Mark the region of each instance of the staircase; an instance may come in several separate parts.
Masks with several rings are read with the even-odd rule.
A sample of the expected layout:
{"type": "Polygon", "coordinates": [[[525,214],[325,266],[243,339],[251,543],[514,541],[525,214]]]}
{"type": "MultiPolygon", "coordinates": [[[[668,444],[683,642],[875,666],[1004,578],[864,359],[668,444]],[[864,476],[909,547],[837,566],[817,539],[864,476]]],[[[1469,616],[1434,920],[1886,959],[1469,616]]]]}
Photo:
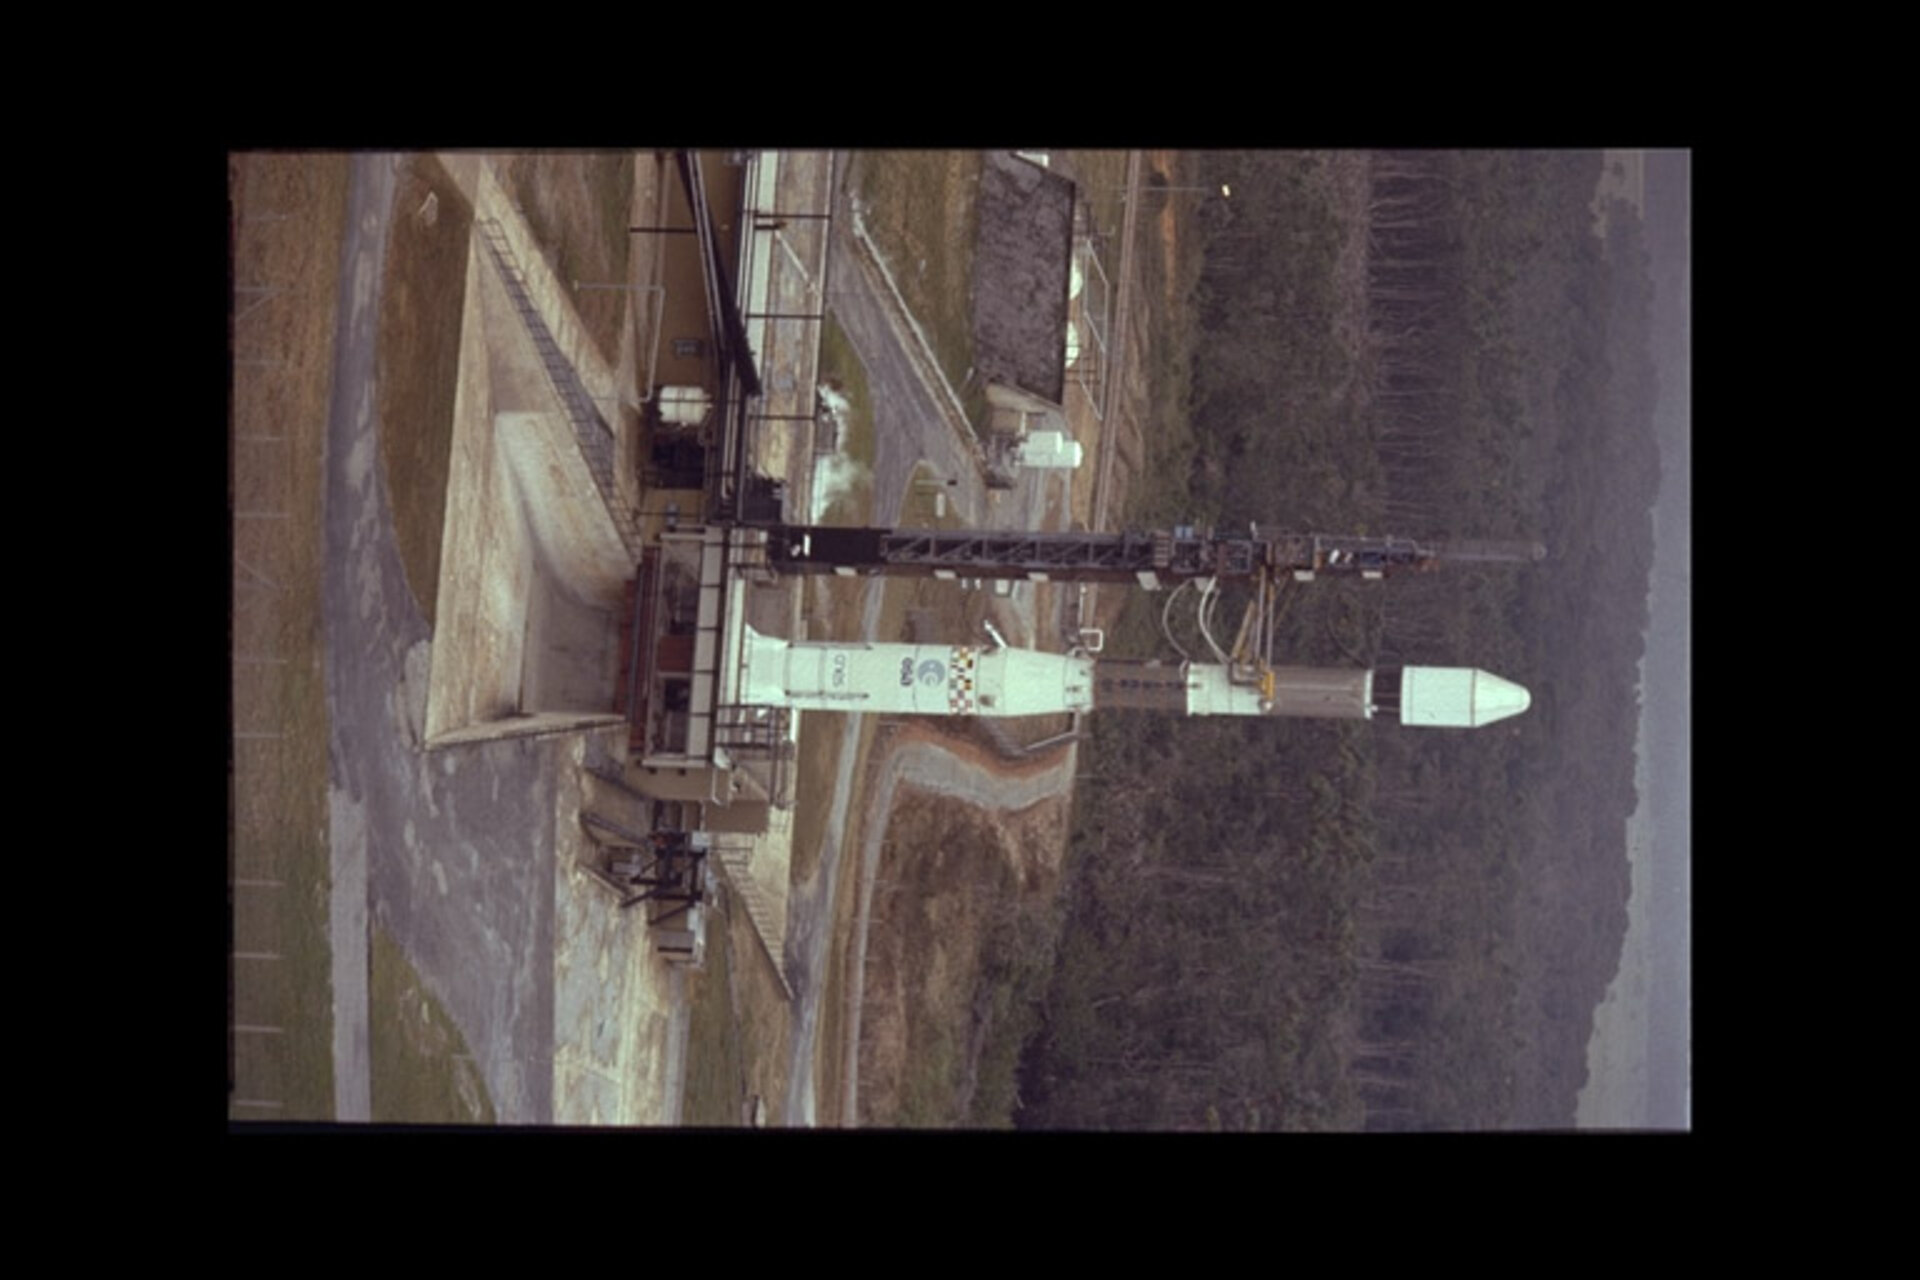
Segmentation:
{"type": "Polygon", "coordinates": [[[725,871],[733,899],[743,907],[771,962],[771,969],[786,997],[791,1000],[793,993],[786,979],[780,958],[785,950],[786,903],[772,901],[767,891],[753,876],[752,867],[754,838],[750,836],[730,833],[715,833],[712,838],[712,856],[725,871]]]}
{"type": "MultiPolygon", "coordinates": [[[[638,560],[641,538],[638,517],[621,493],[615,479],[615,434],[558,342],[534,300],[529,278],[498,219],[483,216],[475,221],[498,274],[535,347],[549,381],[572,423],[578,446],[616,528],[632,559],[638,560]]],[[[551,281],[551,275],[542,261],[537,270],[551,281]]]]}

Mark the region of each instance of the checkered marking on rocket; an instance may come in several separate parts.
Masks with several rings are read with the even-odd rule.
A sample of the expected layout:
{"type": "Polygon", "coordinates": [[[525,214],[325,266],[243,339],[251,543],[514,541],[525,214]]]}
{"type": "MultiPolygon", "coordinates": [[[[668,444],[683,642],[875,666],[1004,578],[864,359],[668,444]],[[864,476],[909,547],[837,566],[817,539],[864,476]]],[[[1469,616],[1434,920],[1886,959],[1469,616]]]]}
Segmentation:
{"type": "Polygon", "coordinates": [[[954,646],[949,666],[948,691],[948,705],[950,714],[974,714],[976,710],[975,693],[975,650],[970,646],[954,646]]]}

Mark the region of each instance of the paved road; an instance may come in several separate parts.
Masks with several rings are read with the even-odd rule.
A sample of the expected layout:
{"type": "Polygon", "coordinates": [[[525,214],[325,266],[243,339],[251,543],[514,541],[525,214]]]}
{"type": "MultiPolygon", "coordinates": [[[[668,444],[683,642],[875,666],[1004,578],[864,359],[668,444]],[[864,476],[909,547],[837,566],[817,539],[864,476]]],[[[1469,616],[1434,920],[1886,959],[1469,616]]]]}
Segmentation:
{"type": "Polygon", "coordinates": [[[386,927],[451,1014],[477,1061],[499,1119],[507,1123],[546,1123],[552,1116],[553,1013],[554,775],[566,747],[552,740],[510,740],[428,754],[416,747],[429,628],[412,600],[396,548],[379,457],[374,384],[380,285],[398,162],[393,156],[359,156],[354,160],[327,455],[324,614],[330,747],[337,1114],[342,1121],[369,1117],[366,989],[369,918],[386,927]]]}
{"type": "MultiPolygon", "coordinates": [[[[937,364],[919,341],[877,262],[852,233],[854,214],[840,170],[845,157],[837,157],[828,306],[855,349],[867,374],[875,421],[873,523],[884,527],[899,523],[906,487],[916,464],[926,459],[941,478],[960,481],[948,491],[955,510],[972,526],[1038,528],[1044,513],[1044,477],[1028,473],[1014,491],[988,495],[964,423],[956,424],[940,390],[928,383],[940,376],[937,364]]],[[[815,1054],[831,939],[832,913],[853,789],[861,716],[850,714],[835,778],[821,860],[812,878],[791,888],[784,967],[793,989],[795,1016],[784,1124],[810,1125],[816,1122],[815,1054]]],[[[927,749],[949,759],[954,783],[989,806],[1001,802],[1000,776],[936,746],[927,749]]],[[[877,583],[868,582],[859,636],[874,639],[882,597],[877,583]]],[[[887,812],[867,798],[869,861],[877,858],[887,812]]],[[[883,789],[889,804],[895,775],[889,764],[883,789]]],[[[1059,787],[1070,783],[1072,753],[1059,787]]],[[[857,1037],[857,1002],[852,1035],[857,1037]]],[[[853,941],[863,951],[863,935],[853,941]]]]}
{"type": "Polygon", "coordinates": [[[875,427],[873,524],[886,527],[899,523],[906,488],[916,464],[925,459],[941,479],[958,479],[961,483],[950,491],[950,499],[969,525],[978,523],[984,515],[976,464],[966,444],[947,424],[936,398],[906,350],[912,336],[903,332],[885,297],[885,283],[873,261],[853,243],[842,219],[835,224],[829,307],[857,352],[867,373],[875,427]]]}

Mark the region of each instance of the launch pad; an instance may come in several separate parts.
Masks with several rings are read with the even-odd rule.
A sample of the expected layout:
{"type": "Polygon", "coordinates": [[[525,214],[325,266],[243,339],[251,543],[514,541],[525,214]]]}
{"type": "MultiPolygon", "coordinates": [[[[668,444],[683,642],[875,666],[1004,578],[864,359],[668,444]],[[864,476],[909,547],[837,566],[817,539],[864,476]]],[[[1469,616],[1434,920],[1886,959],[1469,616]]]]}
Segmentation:
{"type": "MultiPolygon", "coordinates": [[[[781,236],[797,220],[830,220],[830,190],[814,187],[812,205],[779,185],[777,163],[749,158],[734,186],[685,153],[673,161],[684,195],[662,231],[691,231],[671,242],[707,303],[698,337],[672,339],[649,364],[645,403],[621,404],[613,374],[539,300],[558,291],[537,251],[514,241],[511,218],[482,219],[492,269],[470,293],[483,314],[465,330],[491,380],[462,387],[456,448],[456,489],[485,489],[498,516],[471,527],[519,533],[518,549],[483,540],[481,550],[504,564],[476,573],[455,560],[441,579],[442,645],[469,644],[494,662],[433,662],[424,736],[429,747],[617,727],[616,758],[583,783],[580,823],[598,877],[632,906],[634,886],[684,895],[670,957],[698,963],[701,908],[717,884],[708,863],[743,897],[776,970],[783,952],[786,873],[801,716],[825,711],[990,719],[1108,711],[1391,719],[1409,725],[1477,726],[1527,709],[1526,690],[1472,668],[1311,669],[1274,660],[1274,614],[1285,593],[1320,578],[1382,579],[1453,563],[1538,560],[1538,546],[1246,529],[1081,531],[1034,529],[1032,493],[1080,461],[1081,449],[1050,424],[1039,443],[985,450],[969,439],[974,489],[998,492],[1000,529],[791,525],[787,508],[811,509],[810,468],[821,398],[815,384],[825,294],[826,227],[803,263],[781,236]],[[877,574],[960,582],[1116,584],[1169,592],[1168,608],[1191,587],[1197,628],[1214,661],[1096,657],[1096,643],[1058,653],[1010,646],[998,635],[919,636],[913,644],[804,638],[794,586],[809,577],[866,578],[877,574]],[[1235,635],[1217,640],[1212,625],[1223,582],[1251,585],[1253,600],[1235,635]],[[504,596],[473,595],[476,583],[509,582],[504,596]],[[699,858],[659,859],[661,849],[690,850],[697,835],[699,858]],[[1035,475],[1009,478],[1008,459],[1021,460],[1035,475]]],[[[1002,386],[990,398],[998,415],[1062,425],[1045,400],[1002,386]]]]}

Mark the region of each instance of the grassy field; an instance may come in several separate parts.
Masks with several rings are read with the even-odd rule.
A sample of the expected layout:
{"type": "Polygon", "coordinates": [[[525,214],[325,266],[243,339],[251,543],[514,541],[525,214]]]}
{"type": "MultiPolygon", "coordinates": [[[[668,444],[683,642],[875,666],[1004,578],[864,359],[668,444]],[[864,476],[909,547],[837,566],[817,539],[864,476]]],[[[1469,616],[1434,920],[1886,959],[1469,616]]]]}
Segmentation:
{"type": "Polygon", "coordinates": [[[797,752],[796,802],[790,879],[803,883],[819,864],[834,783],[834,775],[848,724],[847,716],[830,712],[803,712],[797,752]]]}
{"type": "Polygon", "coordinates": [[[398,547],[412,595],[431,627],[435,617],[472,219],[472,206],[432,155],[407,156],[400,171],[381,302],[378,385],[380,441],[398,547]]]}
{"type": "Polygon", "coordinates": [[[1033,1026],[1050,969],[1054,894],[1059,878],[1034,854],[1041,845],[1057,845],[1063,834],[1066,802],[1047,800],[1019,814],[999,814],[942,796],[900,793],[882,847],[869,934],[868,973],[861,1027],[861,1123],[910,1127],[1009,1127],[1019,1052],[1033,1026]]]}
{"type": "Polygon", "coordinates": [[[914,1128],[949,1127],[961,1120],[960,1097],[964,1087],[974,981],[981,968],[977,949],[984,930],[977,916],[985,898],[1010,888],[995,832],[982,810],[946,798],[900,792],[882,848],[869,931],[867,977],[861,1028],[861,1122],[914,1128]]]}
{"type": "MultiPolygon", "coordinates": [[[[873,502],[872,473],[875,445],[871,394],[863,365],[841,327],[830,315],[823,326],[818,379],[846,398],[850,409],[837,450],[855,463],[846,491],[827,506],[821,523],[857,525],[870,521],[873,502]]],[[[837,763],[849,720],[843,714],[811,713],[802,716],[795,790],[796,804],[792,880],[805,881],[819,863],[837,763]]],[[[799,589],[808,594],[811,638],[852,637],[856,631],[865,589],[861,581],[834,578],[803,583],[799,589]]],[[[872,734],[867,728],[862,747],[872,734]]]]}
{"type": "Polygon", "coordinates": [[[229,160],[234,297],[229,497],[233,512],[232,714],[229,855],[234,950],[263,958],[234,961],[232,1022],[274,1031],[237,1033],[233,1040],[233,1119],[320,1120],[334,1116],[327,784],[328,731],[321,621],[323,464],[348,178],[348,160],[338,156],[249,154],[229,160]]]}
{"type": "MultiPolygon", "coordinates": [[[[748,944],[750,929],[744,919],[722,924],[716,916],[717,930],[709,936],[707,971],[689,977],[691,1016],[684,1118],[688,1124],[722,1126],[740,1124],[739,1102],[753,1092],[772,1099],[784,1094],[787,1041],[776,1033],[767,957],[748,944]]],[[[789,879],[796,884],[809,880],[821,865],[837,771],[847,733],[858,732],[855,769],[868,758],[877,723],[875,717],[860,717],[857,730],[849,717],[831,712],[802,715],[796,764],[794,825],[789,879]]],[[[852,463],[842,471],[846,487],[826,509],[824,523],[859,524],[869,521],[873,504],[872,466],[875,446],[871,396],[863,366],[840,326],[829,316],[822,335],[818,378],[848,399],[849,414],[837,452],[852,463]]],[[[810,637],[853,637],[858,630],[866,582],[834,578],[801,584],[810,602],[810,637]]],[[[833,1053],[819,1097],[822,1123],[833,1124],[838,1098],[837,1054],[843,1013],[835,1004],[836,979],[830,978],[819,1041],[823,1054],[833,1053]]],[[[843,863],[835,920],[849,918],[852,877],[843,863]]],[[[846,959],[838,948],[829,960],[831,974],[838,974],[846,959]]]]}
{"type": "MultiPolygon", "coordinates": [[[[870,1105],[865,1094],[869,1073],[866,1045],[873,1043],[882,1062],[891,1062],[907,1028],[883,1015],[877,1030],[869,1029],[862,1013],[860,1124],[923,1126],[960,1123],[967,1107],[960,1088],[970,1080],[971,1042],[964,1029],[942,1042],[943,1028],[954,1024],[945,987],[937,1005],[913,1034],[912,1073],[911,1103],[903,1110],[887,1068],[882,1067],[882,1104],[870,1105]]],[[[851,808],[843,839],[843,858],[832,919],[844,923],[833,932],[821,1005],[819,1119],[826,1124],[852,1124],[857,1118],[840,1114],[847,1059],[848,996],[853,973],[852,923],[857,917],[861,877],[857,859],[868,838],[872,817],[858,802],[851,808]]],[[[877,641],[956,641],[982,634],[985,593],[958,590],[953,583],[928,579],[881,579],[882,602],[873,635],[877,641]]],[[[861,794],[869,794],[886,750],[887,718],[861,717],[861,740],[853,765],[861,794]]],[[[890,950],[883,920],[879,932],[870,932],[865,981],[891,991],[897,986],[897,948],[890,950]]],[[[959,519],[951,514],[936,521],[926,503],[913,501],[912,485],[933,475],[923,466],[915,468],[903,506],[912,523],[957,527],[959,519]]],[[[802,769],[818,769],[818,784],[830,798],[836,755],[808,760],[803,742],[802,769]]],[[[971,953],[978,941],[957,933],[947,941],[954,954],[971,953]]],[[[844,608],[857,607],[859,585],[835,581],[827,587],[850,589],[844,608]]],[[[803,722],[803,735],[809,725],[840,717],[813,715],[803,722]]]]}
{"type": "MultiPolygon", "coordinates": [[[[633,152],[524,153],[505,159],[496,171],[504,189],[521,210],[562,285],[627,284],[634,173],[633,152]]],[[[615,368],[627,294],[619,289],[576,289],[572,301],[600,352],[615,368]]]]}
{"type": "Polygon", "coordinates": [[[974,365],[973,316],[974,259],[978,230],[976,193],[984,161],[978,151],[872,151],[858,156],[858,184],[868,227],[909,309],[926,333],[945,378],[959,395],[969,421],[979,426],[988,420],[984,389],[973,385],[969,377],[974,365]]]}
{"type": "Polygon", "coordinates": [[[736,929],[750,931],[752,927],[742,913],[737,923],[726,910],[707,914],[706,961],[701,970],[687,973],[689,1024],[682,1123],[702,1127],[732,1127],[742,1124],[740,1103],[747,1091],[748,1075],[745,1030],[736,1007],[731,933],[736,929]]]}
{"type": "Polygon", "coordinates": [[[370,1019],[371,1117],[377,1123],[450,1124],[492,1124],[496,1117],[480,1073],[462,1037],[440,1002],[427,990],[416,971],[386,931],[375,924],[369,932],[369,1002],[376,1015],[370,1019]]]}

